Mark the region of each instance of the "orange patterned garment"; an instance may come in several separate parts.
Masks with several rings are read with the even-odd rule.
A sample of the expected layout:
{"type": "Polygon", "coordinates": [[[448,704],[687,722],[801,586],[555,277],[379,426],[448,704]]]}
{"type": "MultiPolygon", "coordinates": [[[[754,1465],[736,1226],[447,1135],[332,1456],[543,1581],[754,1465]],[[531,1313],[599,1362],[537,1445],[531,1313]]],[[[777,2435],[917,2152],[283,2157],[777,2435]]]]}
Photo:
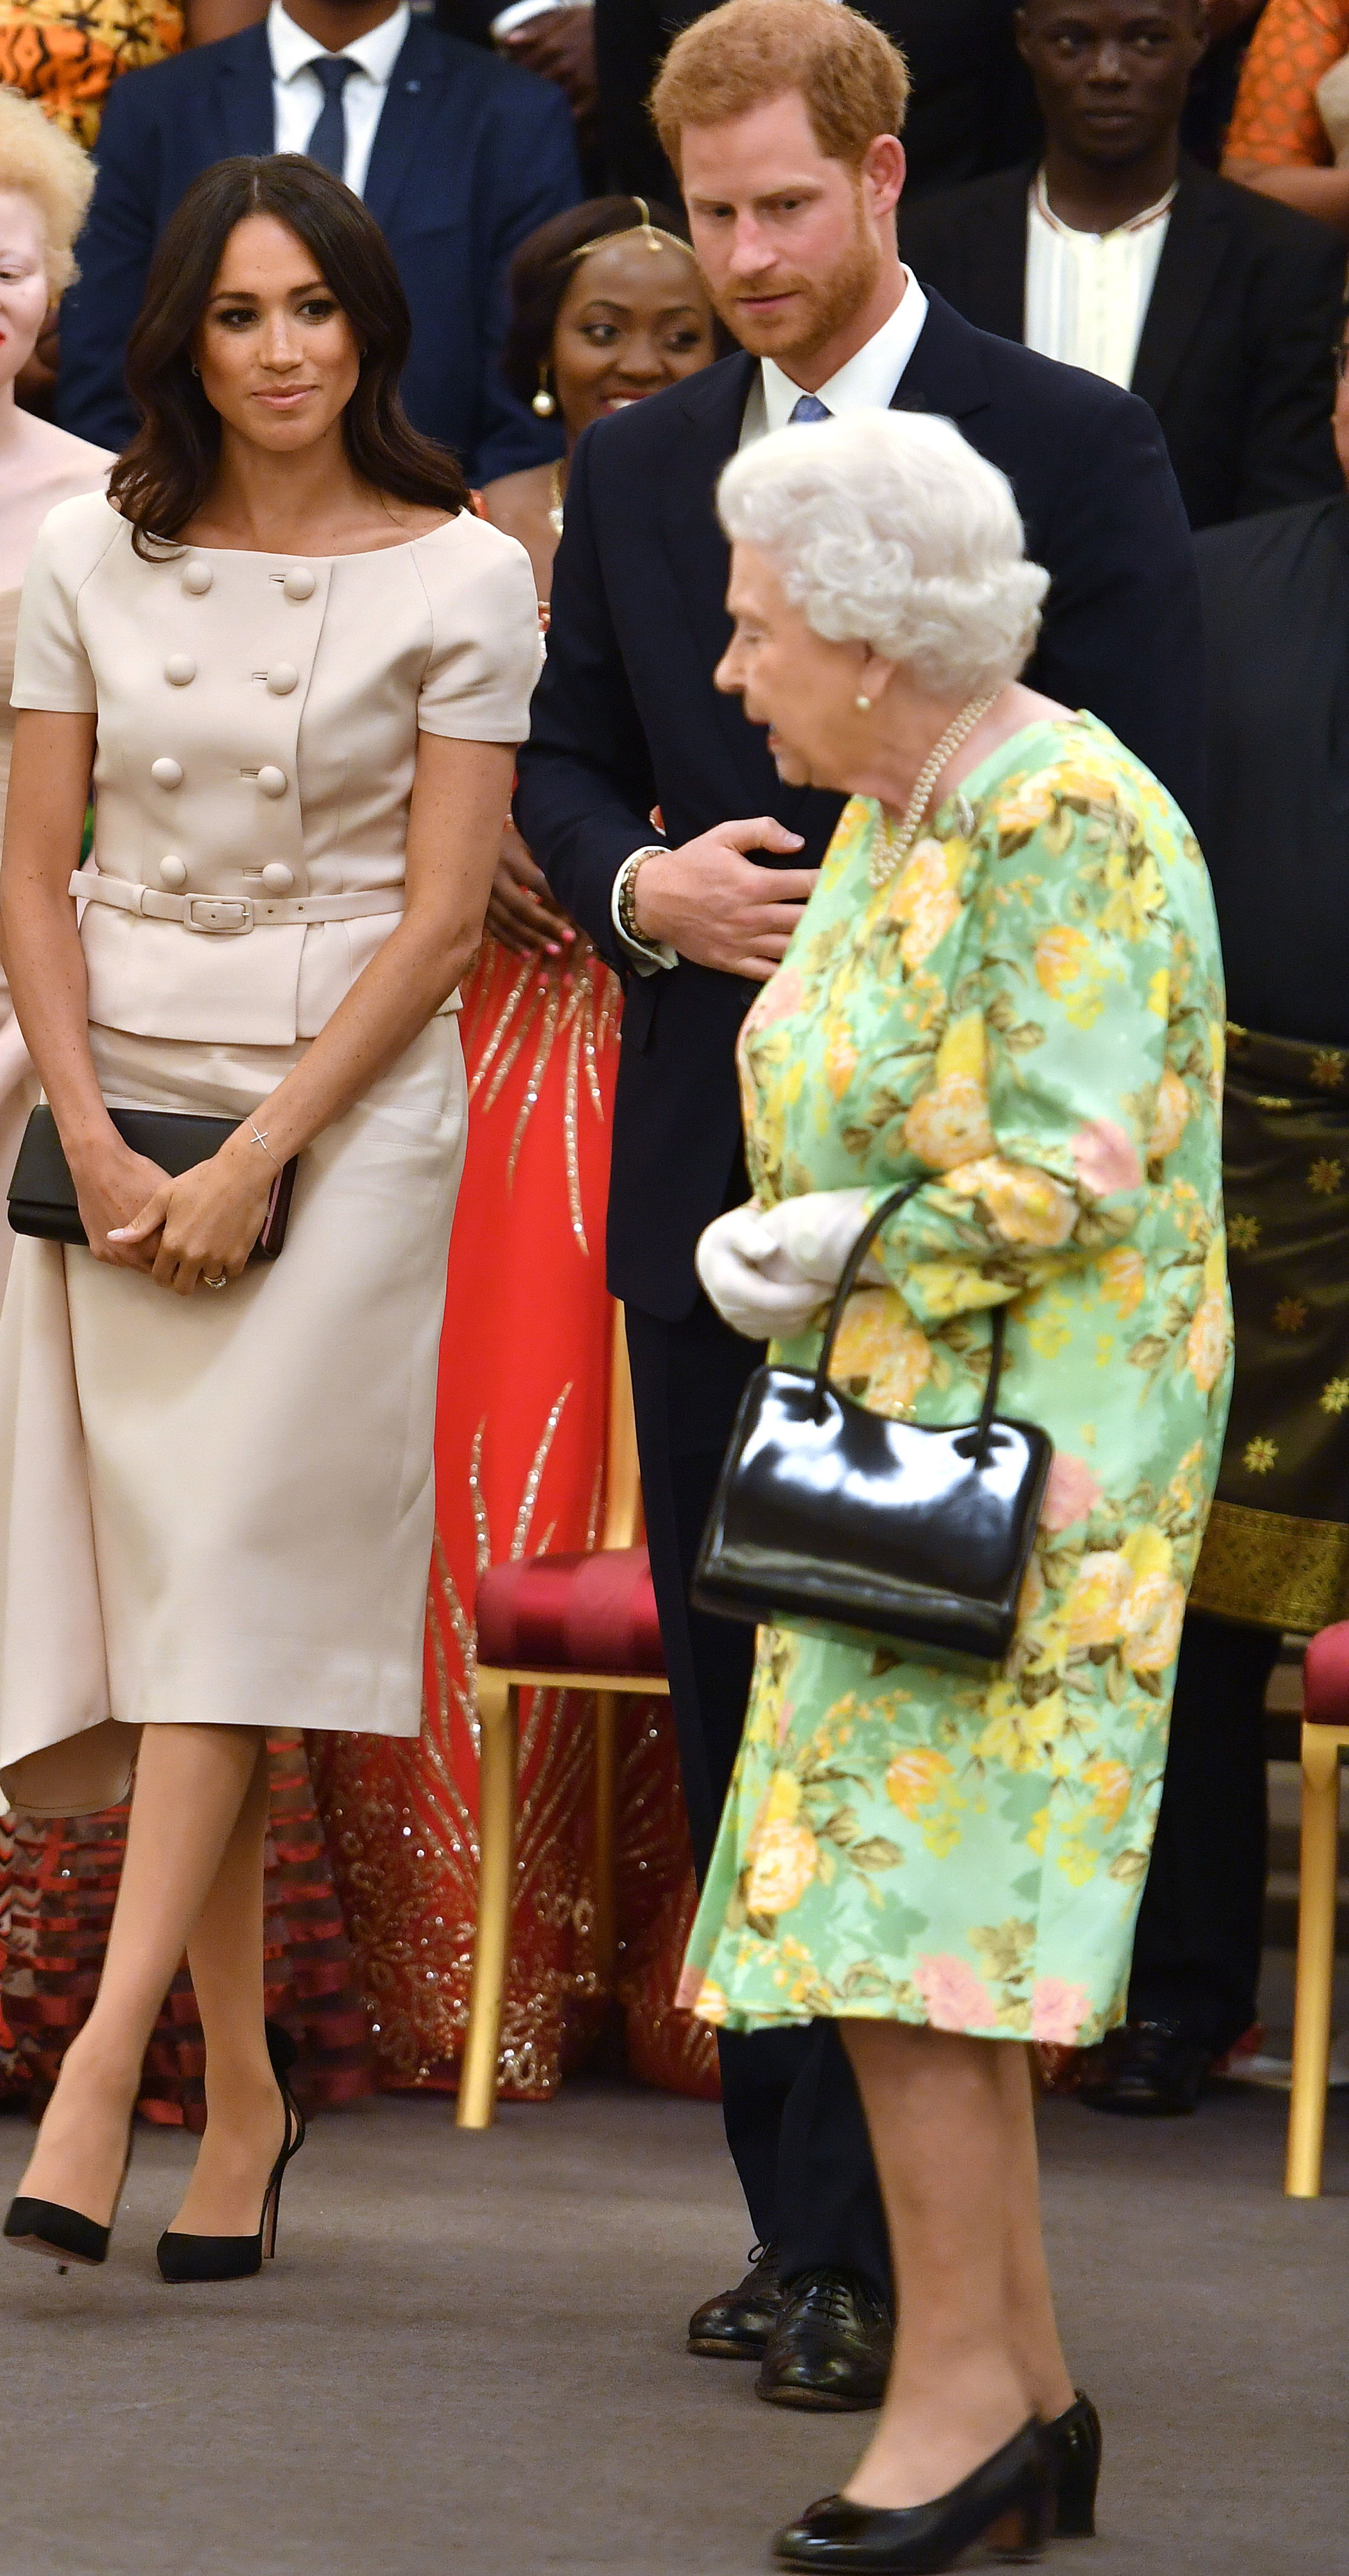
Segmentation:
{"type": "Polygon", "coordinates": [[[1224,155],[1224,166],[1234,172],[1241,164],[1267,167],[1328,166],[1335,158],[1317,106],[1316,89],[1323,76],[1349,52],[1349,0],[1268,0],[1246,57],[1224,155]]]}
{"type": "Polygon", "coordinates": [[[96,144],[104,98],[114,79],[126,71],[152,64],[183,48],[184,12],[170,0],[0,0],[0,84],[37,100],[49,116],[88,150],[96,144]]]}
{"type": "MultiPolygon", "coordinates": [[[[429,1599],[424,1726],[418,1743],[345,1734],[310,1738],[311,1762],[373,2032],[380,2080],[387,2088],[453,2088],[467,2017],[477,1879],[477,1756],[473,1616],[477,1579],[490,1563],[594,1546],[601,1522],[613,1310],[604,1285],[603,1236],[620,998],[618,983],[593,954],[579,968],[518,958],[488,939],[464,991],[463,1033],[471,1102],[468,1152],[450,1254],[436,1431],[437,1530],[429,1599]]],[[[523,1699],[516,1904],[502,2049],[502,2091],[516,2098],[546,2099],[592,2046],[615,2001],[595,1973],[592,1708],[580,1694],[538,1693],[523,1699]]],[[[709,2096],[718,2089],[712,2037],[671,2001],[693,1904],[691,1861],[667,1701],[622,1703],[618,1791],[618,1981],[630,2066],[649,2081],[709,2096]]]]}

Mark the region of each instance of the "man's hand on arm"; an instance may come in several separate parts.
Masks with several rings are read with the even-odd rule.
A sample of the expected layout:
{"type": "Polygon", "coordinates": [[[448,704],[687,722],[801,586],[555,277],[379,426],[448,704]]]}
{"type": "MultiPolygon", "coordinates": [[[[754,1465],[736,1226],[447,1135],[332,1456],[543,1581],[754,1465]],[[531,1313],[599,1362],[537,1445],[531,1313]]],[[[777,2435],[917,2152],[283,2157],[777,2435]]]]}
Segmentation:
{"type": "Polygon", "coordinates": [[[776,970],[817,880],[818,870],[771,868],[756,864],[746,853],[762,849],[785,857],[801,849],[803,840],[770,817],[724,823],[669,852],[654,852],[643,861],[633,892],[633,924],[644,941],[669,943],[684,959],[750,980],[765,982],[776,970]]]}

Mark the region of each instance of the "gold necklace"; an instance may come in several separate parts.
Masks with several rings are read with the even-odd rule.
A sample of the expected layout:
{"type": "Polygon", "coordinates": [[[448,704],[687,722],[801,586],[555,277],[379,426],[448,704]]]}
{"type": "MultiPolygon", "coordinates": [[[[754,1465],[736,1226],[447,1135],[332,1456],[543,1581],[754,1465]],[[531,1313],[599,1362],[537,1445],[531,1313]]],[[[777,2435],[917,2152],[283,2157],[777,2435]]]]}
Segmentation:
{"type": "Polygon", "coordinates": [[[890,879],[910,852],[924,818],[934,788],[953,755],[975,729],[1002,693],[1002,686],[967,703],[935,747],[917,777],[906,809],[898,828],[885,816],[881,841],[872,858],[869,874],[872,886],[879,889],[890,879]]]}
{"type": "Polygon", "coordinates": [[[556,536],[560,539],[563,532],[564,516],[564,491],[561,460],[557,460],[552,467],[550,486],[550,502],[547,515],[556,536]]]}

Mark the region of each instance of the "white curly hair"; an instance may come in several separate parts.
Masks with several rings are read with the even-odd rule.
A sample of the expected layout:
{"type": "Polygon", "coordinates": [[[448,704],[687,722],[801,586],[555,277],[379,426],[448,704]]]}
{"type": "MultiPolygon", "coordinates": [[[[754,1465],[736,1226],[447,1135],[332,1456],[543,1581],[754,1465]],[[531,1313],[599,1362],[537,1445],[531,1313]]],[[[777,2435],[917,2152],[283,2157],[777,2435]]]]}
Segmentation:
{"type": "Polygon", "coordinates": [[[1025,558],[1023,525],[1007,478],[977,453],[948,420],[878,409],[772,433],[738,453],[723,470],[718,489],[719,516],[728,538],[762,549],[813,631],[829,641],[862,640],[934,697],[968,699],[1017,678],[1033,650],[1050,576],[1025,558]]]}

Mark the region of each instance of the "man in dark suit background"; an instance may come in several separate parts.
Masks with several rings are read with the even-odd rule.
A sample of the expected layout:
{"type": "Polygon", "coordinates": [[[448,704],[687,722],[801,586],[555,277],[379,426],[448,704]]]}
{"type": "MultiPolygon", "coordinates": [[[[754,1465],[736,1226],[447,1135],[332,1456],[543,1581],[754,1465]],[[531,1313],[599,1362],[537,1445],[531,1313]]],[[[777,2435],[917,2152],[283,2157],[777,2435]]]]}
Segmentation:
{"type": "Polygon", "coordinates": [[[978,326],[1130,385],[1158,414],[1193,527],[1200,528],[1337,491],[1339,479],[1329,425],[1345,264],[1344,245],[1327,226],[1206,171],[1180,153],[1180,120],[1205,41],[1203,0],[1027,0],[1018,20],[1021,48],[1034,77],[1047,135],[1044,159],[904,209],[903,250],[917,272],[978,326]]]}
{"type": "MultiPolygon", "coordinates": [[[[901,48],[909,69],[913,93],[906,128],[909,194],[920,194],[1023,161],[1037,149],[1039,130],[1031,86],[1013,39],[1014,0],[861,0],[860,10],[901,48]]],[[[714,5],[714,0],[594,0],[601,144],[612,185],[672,203],[677,186],[645,105],[662,61],[675,36],[714,5]]]]}
{"type": "MultiPolygon", "coordinates": [[[[947,415],[1013,482],[1033,555],[1054,576],[1030,684],[1104,718],[1195,815],[1201,792],[1202,648],[1192,545],[1156,421],[1130,396],[975,331],[900,265],[893,216],[904,177],[902,64],[873,28],[836,0],[732,0],[684,36],[661,85],[700,102],[708,95],[706,47],[744,52],[744,78],[719,81],[719,123],[680,112],[674,142],[699,258],[714,301],[744,351],[584,433],[572,461],[545,670],[520,764],[517,820],[556,894],[627,981],[613,1137],[609,1285],[625,1303],[650,1551],[696,1858],[705,1869],[744,1720],[752,1632],[689,1611],[688,1576],[741,1391],[759,1355],[721,1323],[697,1286],[692,1254],[702,1227],[748,1194],[733,1057],[741,1018],[783,951],[841,809],[838,798],[782,786],[762,735],[711,682],[727,640],[728,551],[715,522],[715,480],[742,439],[791,416],[893,404],[947,415]],[[847,135],[829,137],[827,100],[855,97],[847,135]]],[[[719,2037],[727,2134],[766,2260],[691,2320],[694,2351],[762,2358],[758,2393],[777,2402],[854,2408],[879,2403],[888,2355],[888,2254],[865,2126],[835,2025],[719,2037]]]]}
{"type": "Polygon", "coordinates": [[[58,418],[73,433],[113,449],[124,445],[136,423],[123,383],[123,356],[157,238],[192,179],[230,154],[307,150],[362,194],[389,240],[413,314],[412,350],[401,391],[414,425],[459,451],[472,480],[484,482],[560,453],[560,438],[499,384],[493,361],[505,324],[505,273],[514,247],[541,222],[578,202],[581,191],[570,114],[559,90],[413,18],[405,0],[274,0],[265,23],[122,78],[111,90],[100,134],[97,189],[81,245],[81,278],[62,303],[58,418]]]}

